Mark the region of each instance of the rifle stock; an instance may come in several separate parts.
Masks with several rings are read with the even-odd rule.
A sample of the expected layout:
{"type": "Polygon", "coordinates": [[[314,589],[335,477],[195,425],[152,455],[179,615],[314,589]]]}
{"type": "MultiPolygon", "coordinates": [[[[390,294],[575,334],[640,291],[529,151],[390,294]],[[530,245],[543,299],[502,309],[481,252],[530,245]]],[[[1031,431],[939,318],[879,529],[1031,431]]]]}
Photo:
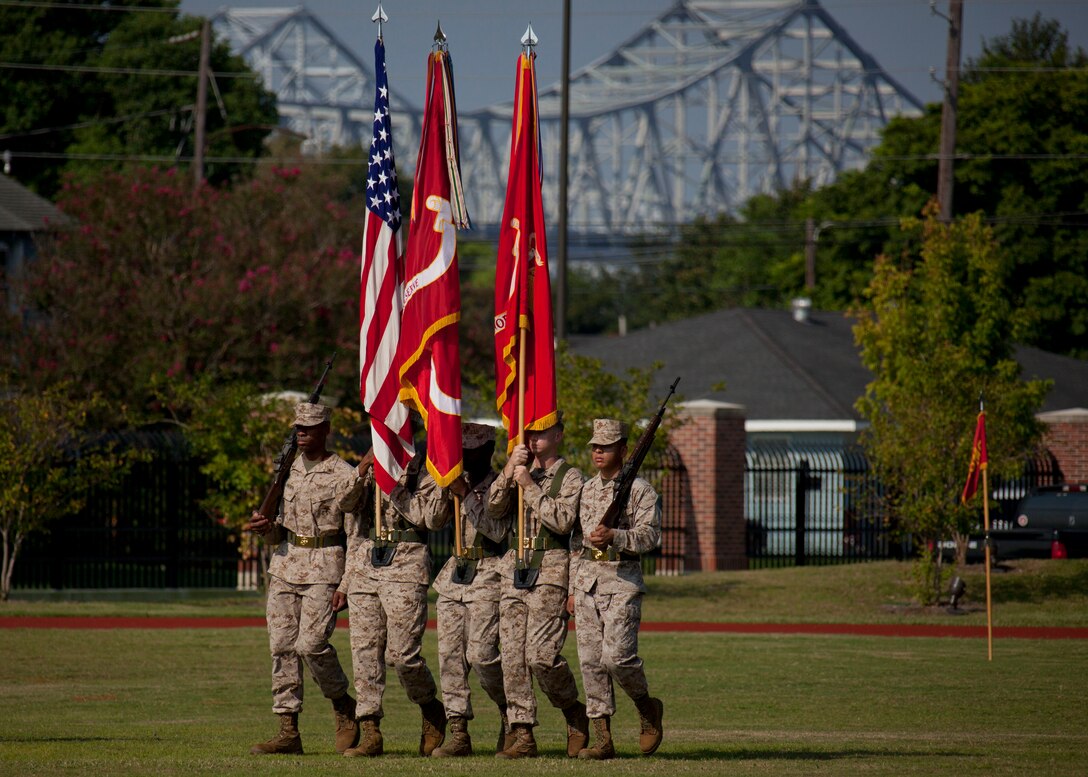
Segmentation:
{"type": "MultiPolygon", "coordinates": [[[[257,511],[260,515],[270,522],[275,519],[278,508],[291,467],[297,453],[298,445],[296,431],[292,428],[274,462],[274,474],[273,481],[260,506],[257,511]]],[[[336,355],[335,351],[327,362],[321,377],[308,400],[312,404],[318,403],[328,375],[336,355]]]]}
{"type": "Polygon", "coordinates": [[[658,411],[640,437],[634,450],[625,463],[616,482],[613,499],[599,525],[614,529],[626,506],[633,483],[646,456],[651,448],[669,399],[675,391],[680,380],[678,376],[671,386],[658,411]]]}

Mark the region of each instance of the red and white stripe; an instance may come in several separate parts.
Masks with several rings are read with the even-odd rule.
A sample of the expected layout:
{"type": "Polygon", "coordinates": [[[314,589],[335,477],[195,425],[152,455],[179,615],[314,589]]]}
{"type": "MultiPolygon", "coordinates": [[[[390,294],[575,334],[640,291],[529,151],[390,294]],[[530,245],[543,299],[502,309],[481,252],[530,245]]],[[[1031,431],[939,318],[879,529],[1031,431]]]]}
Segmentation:
{"type": "Polygon", "coordinates": [[[390,493],[414,454],[408,409],[398,399],[398,374],[395,364],[400,332],[402,286],[397,277],[397,268],[403,252],[403,243],[399,230],[395,233],[384,220],[368,209],[366,215],[361,279],[360,372],[361,399],[365,410],[370,414],[375,460],[375,477],[382,492],[390,493]]]}

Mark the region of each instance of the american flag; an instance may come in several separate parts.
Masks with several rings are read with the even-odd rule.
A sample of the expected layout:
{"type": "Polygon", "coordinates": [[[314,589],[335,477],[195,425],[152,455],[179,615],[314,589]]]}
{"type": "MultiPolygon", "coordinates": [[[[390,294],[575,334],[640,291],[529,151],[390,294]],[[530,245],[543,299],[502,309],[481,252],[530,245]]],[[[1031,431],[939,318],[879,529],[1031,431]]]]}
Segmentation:
{"type": "Polygon", "coordinates": [[[360,394],[364,408],[370,416],[375,460],[375,477],[379,487],[387,494],[391,492],[414,453],[408,409],[398,399],[398,366],[396,362],[401,320],[403,239],[400,231],[401,215],[393,150],[384,44],[380,36],[375,45],[376,92],[374,114],[373,139],[370,145],[360,286],[360,394]]]}

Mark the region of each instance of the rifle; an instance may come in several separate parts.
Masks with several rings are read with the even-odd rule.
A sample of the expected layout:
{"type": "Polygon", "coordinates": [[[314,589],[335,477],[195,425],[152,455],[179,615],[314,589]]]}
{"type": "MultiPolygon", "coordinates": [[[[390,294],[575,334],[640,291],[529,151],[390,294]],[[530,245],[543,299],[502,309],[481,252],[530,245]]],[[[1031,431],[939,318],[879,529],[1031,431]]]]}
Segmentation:
{"type": "MultiPolygon", "coordinates": [[[[293,427],[283,444],[281,450],[274,461],[274,476],[273,481],[257,512],[263,517],[270,522],[275,518],[287,479],[298,449],[297,433],[293,427]]],[[[326,363],[324,371],[317,385],[307,401],[313,404],[318,403],[328,375],[336,355],[335,351],[326,363]]]]}
{"type": "Polygon", "coordinates": [[[599,525],[614,529],[627,504],[632,486],[642,463],[652,446],[656,432],[663,418],[667,402],[674,392],[681,378],[677,377],[671,386],[659,409],[639,439],[633,452],[624,464],[619,476],[615,482],[613,499],[599,525]]]}

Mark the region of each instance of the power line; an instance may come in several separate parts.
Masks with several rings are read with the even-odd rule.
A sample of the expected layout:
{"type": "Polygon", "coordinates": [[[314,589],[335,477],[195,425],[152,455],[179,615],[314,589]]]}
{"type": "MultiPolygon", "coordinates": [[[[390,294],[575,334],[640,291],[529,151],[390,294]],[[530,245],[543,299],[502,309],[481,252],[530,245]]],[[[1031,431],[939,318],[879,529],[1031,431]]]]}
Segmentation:
{"type": "Polygon", "coordinates": [[[180,108],[162,109],[122,116],[104,118],[45,128],[38,128],[18,133],[12,133],[0,135],[0,141],[4,140],[48,134],[67,130],[125,122],[137,119],[182,113],[191,111],[193,106],[187,106],[180,108]]]}
{"type": "MultiPolygon", "coordinates": [[[[0,62],[0,68],[19,70],[69,72],[103,74],[163,76],[174,77],[197,77],[201,74],[197,71],[112,67],[77,65],[51,65],[35,63],[0,62]]],[[[258,74],[250,72],[216,72],[211,74],[217,78],[244,78],[253,79],[260,78],[258,74]]]]}
{"type": "Polygon", "coordinates": [[[107,12],[161,13],[177,14],[180,10],[176,8],[165,8],[141,6],[78,5],[67,3],[51,2],[31,0],[0,0],[0,6],[11,7],[18,7],[53,10],[107,12]]]}

